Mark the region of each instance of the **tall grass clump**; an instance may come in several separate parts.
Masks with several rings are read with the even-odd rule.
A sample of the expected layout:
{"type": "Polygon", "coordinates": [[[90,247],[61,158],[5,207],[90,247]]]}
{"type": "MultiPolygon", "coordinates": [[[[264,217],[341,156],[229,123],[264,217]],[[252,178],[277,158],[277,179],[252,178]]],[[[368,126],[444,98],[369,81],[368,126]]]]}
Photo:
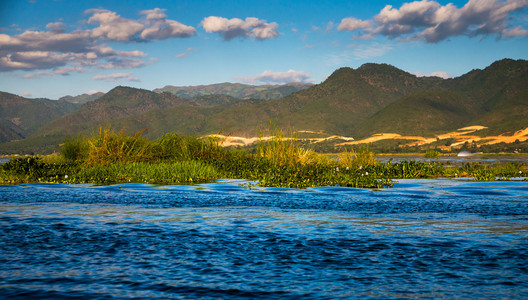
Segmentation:
{"type": "Polygon", "coordinates": [[[89,165],[106,165],[116,163],[136,162],[145,161],[149,161],[153,159],[152,154],[152,143],[148,141],[141,135],[144,130],[140,131],[133,135],[125,135],[124,130],[117,132],[107,127],[106,128],[100,127],[99,132],[87,140],[88,148],[88,155],[86,163],[89,165]]]}
{"type": "Polygon", "coordinates": [[[152,154],[158,160],[191,160],[195,159],[208,160],[216,158],[222,155],[222,149],[219,144],[217,139],[209,137],[201,139],[193,136],[182,136],[172,133],[168,133],[158,140],[153,142],[152,154]]]}
{"type": "Polygon", "coordinates": [[[255,176],[261,186],[291,187],[298,188],[313,186],[326,186],[369,187],[392,186],[391,180],[385,177],[381,178],[375,177],[373,173],[369,176],[369,172],[358,167],[359,166],[369,167],[376,164],[374,154],[366,149],[361,149],[356,152],[343,154],[341,160],[334,160],[324,155],[300,147],[298,140],[293,134],[285,138],[283,130],[273,130],[273,136],[268,140],[259,142],[255,156],[255,176]]]}
{"type": "Polygon", "coordinates": [[[288,137],[286,137],[282,129],[270,129],[271,138],[266,140],[262,137],[257,144],[256,154],[258,159],[263,159],[274,165],[283,166],[288,166],[305,165],[321,163],[325,160],[325,156],[315,153],[314,151],[302,148],[299,143],[295,135],[291,131],[288,137]]]}
{"type": "Polygon", "coordinates": [[[377,165],[377,160],[376,162],[375,156],[373,152],[369,151],[368,147],[359,147],[358,149],[349,151],[345,150],[338,155],[338,163],[339,167],[343,168],[356,169],[361,169],[377,165]]]}
{"type": "Polygon", "coordinates": [[[67,138],[61,146],[60,151],[61,156],[68,162],[85,161],[88,156],[88,143],[86,139],[82,137],[75,138],[67,138]]]}

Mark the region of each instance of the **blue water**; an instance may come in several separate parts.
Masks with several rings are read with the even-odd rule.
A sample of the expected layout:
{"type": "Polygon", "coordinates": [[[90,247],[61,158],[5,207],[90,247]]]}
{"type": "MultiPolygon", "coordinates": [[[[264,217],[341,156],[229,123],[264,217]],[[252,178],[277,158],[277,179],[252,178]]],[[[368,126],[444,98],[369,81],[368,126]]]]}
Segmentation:
{"type": "Polygon", "coordinates": [[[461,180],[401,180],[391,189],[379,190],[325,187],[302,190],[273,188],[249,188],[240,185],[241,181],[225,180],[218,183],[192,186],[158,186],[135,184],[104,186],[45,184],[31,184],[20,186],[0,186],[0,298],[11,299],[41,298],[60,299],[82,298],[95,299],[167,298],[190,299],[236,299],[437,298],[519,299],[528,297],[528,182],[493,182],[479,183],[461,180]]]}

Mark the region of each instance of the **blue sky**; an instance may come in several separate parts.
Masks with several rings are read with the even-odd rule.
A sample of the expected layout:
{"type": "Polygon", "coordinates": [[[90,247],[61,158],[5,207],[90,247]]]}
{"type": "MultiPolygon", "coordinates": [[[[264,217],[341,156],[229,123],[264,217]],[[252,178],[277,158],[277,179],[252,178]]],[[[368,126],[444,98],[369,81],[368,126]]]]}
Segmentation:
{"type": "Polygon", "coordinates": [[[356,68],[367,62],[386,63],[420,76],[456,77],[476,68],[481,69],[502,58],[528,59],[528,0],[409,1],[163,1],[1,0],[0,5],[0,90],[32,98],[41,97],[56,99],[65,95],[78,95],[86,92],[107,91],[118,85],[150,89],[171,85],[181,86],[233,82],[256,84],[277,84],[295,81],[319,83],[338,68],[346,66],[356,68]]]}

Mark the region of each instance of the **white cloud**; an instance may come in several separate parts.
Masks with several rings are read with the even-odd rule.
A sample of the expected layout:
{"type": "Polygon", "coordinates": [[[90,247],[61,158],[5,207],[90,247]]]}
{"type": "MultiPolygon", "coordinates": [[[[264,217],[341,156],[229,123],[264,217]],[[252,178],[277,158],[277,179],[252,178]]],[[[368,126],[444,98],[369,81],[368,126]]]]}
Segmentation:
{"type": "Polygon", "coordinates": [[[144,25],[136,21],[123,18],[115,13],[107,10],[87,10],[86,13],[94,13],[88,20],[88,24],[99,23],[98,27],[91,30],[91,36],[95,38],[106,38],[118,41],[128,41],[137,34],[144,29],[144,25]]]}
{"type": "Polygon", "coordinates": [[[7,52],[36,51],[78,52],[82,52],[94,44],[93,40],[89,38],[89,33],[85,31],[75,31],[71,33],[57,33],[49,31],[32,31],[28,30],[18,35],[12,36],[4,34],[0,34],[0,55],[7,52]]]}
{"type": "Polygon", "coordinates": [[[130,72],[126,73],[118,73],[103,75],[97,75],[92,77],[93,80],[100,80],[115,81],[119,80],[134,81],[139,81],[139,79],[135,77],[131,77],[132,73],[133,72],[130,72]]]}
{"type": "Polygon", "coordinates": [[[140,38],[147,40],[161,40],[169,38],[183,38],[193,36],[196,34],[196,29],[193,27],[185,25],[173,20],[167,20],[166,18],[165,9],[155,8],[157,9],[142,11],[140,12],[146,16],[147,24],[151,26],[151,27],[144,29],[141,33],[140,38]]]}
{"type": "MultiPolygon", "coordinates": [[[[95,46],[97,47],[87,47],[79,51],[34,51],[32,50],[24,51],[24,49],[32,48],[27,45],[20,46],[21,51],[2,51],[2,46],[0,46],[0,71],[52,69],[62,67],[69,65],[71,69],[81,70],[79,67],[85,67],[89,66],[103,68],[111,63],[117,68],[128,68],[139,67],[145,65],[145,61],[138,59],[147,55],[141,51],[116,51],[109,47],[95,46]]],[[[46,73],[52,75],[57,73],[46,73]]]]}
{"type": "Polygon", "coordinates": [[[0,70],[4,69],[8,70],[11,69],[44,69],[56,67],[66,65],[71,58],[68,54],[62,53],[53,52],[45,51],[28,51],[24,52],[18,52],[10,54],[0,58],[0,70]]]}
{"type": "Polygon", "coordinates": [[[527,36],[528,38],[528,30],[525,30],[520,27],[522,26],[518,26],[510,30],[505,29],[502,34],[507,37],[523,36],[527,36]]]}
{"type": "Polygon", "coordinates": [[[446,39],[450,37],[463,35],[471,37],[478,36],[497,35],[502,38],[514,36],[526,36],[528,32],[520,26],[511,29],[513,13],[528,8],[528,0],[469,0],[463,7],[459,8],[452,4],[442,5],[432,0],[422,0],[405,3],[399,8],[395,8],[391,5],[386,5],[372,20],[364,21],[353,18],[344,18],[338,28],[341,31],[364,31],[364,36],[382,35],[391,38],[401,38],[405,40],[423,40],[430,43],[435,43],[446,39]]]}
{"type": "Polygon", "coordinates": [[[103,44],[108,41],[129,43],[139,41],[145,42],[156,40],[191,36],[195,34],[195,29],[175,21],[166,19],[165,10],[155,9],[141,12],[145,17],[144,19],[134,20],[123,18],[116,13],[105,9],[94,9],[86,10],[85,13],[91,15],[85,23],[90,26],[96,26],[90,29],[78,29],[71,32],[66,32],[63,22],[48,23],[45,31],[27,30],[17,35],[0,34],[0,72],[19,70],[29,71],[34,70],[53,69],[53,71],[35,73],[24,76],[29,79],[41,76],[63,75],[72,72],[85,72],[84,66],[105,69],[124,69],[141,67],[148,63],[143,59],[147,54],[139,50],[127,51],[118,51],[103,44]],[[69,72],[60,73],[59,70],[73,70],[69,72]]]}
{"type": "Polygon", "coordinates": [[[375,15],[375,20],[381,24],[394,23],[405,25],[426,25],[430,23],[434,13],[441,5],[434,1],[423,0],[403,4],[400,9],[393,8],[392,5],[386,5],[376,17],[375,15]]]}
{"type": "Polygon", "coordinates": [[[108,60],[108,62],[101,64],[98,67],[101,69],[126,69],[142,67],[146,65],[147,64],[145,61],[136,59],[118,57],[113,59],[108,60]]]}
{"type": "Polygon", "coordinates": [[[50,76],[61,75],[66,76],[71,74],[72,73],[79,73],[86,72],[86,70],[82,68],[78,67],[66,67],[62,68],[57,68],[55,69],[51,72],[39,72],[27,74],[23,77],[26,78],[36,78],[44,76],[50,76]]]}
{"type": "Polygon", "coordinates": [[[66,31],[64,28],[64,24],[60,22],[55,22],[57,23],[50,23],[46,25],[46,29],[47,29],[52,32],[57,33],[65,33],[66,31]]]}
{"type": "Polygon", "coordinates": [[[153,26],[142,31],[141,38],[147,40],[163,40],[169,38],[181,38],[194,36],[197,33],[194,27],[184,25],[176,21],[170,20],[161,20],[153,25],[153,26]]]}
{"type": "Polygon", "coordinates": [[[157,20],[164,19],[168,16],[165,13],[166,9],[155,8],[155,9],[150,10],[146,10],[139,12],[144,15],[145,15],[146,20],[157,20]]]}
{"type": "Polygon", "coordinates": [[[181,58],[185,57],[190,54],[190,53],[195,52],[198,50],[194,48],[188,48],[185,50],[187,51],[176,55],[177,58],[181,58]]]}
{"type": "Polygon", "coordinates": [[[93,55],[97,57],[143,57],[147,56],[147,54],[141,51],[136,50],[132,51],[115,51],[113,48],[104,46],[99,46],[89,49],[93,51],[94,52],[88,52],[88,54],[93,55]]]}
{"type": "Polygon", "coordinates": [[[448,74],[447,72],[440,71],[438,72],[433,72],[428,76],[439,77],[444,79],[451,78],[454,76],[448,74]]]}
{"type": "Polygon", "coordinates": [[[274,22],[272,23],[268,23],[264,20],[260,20],[257,18],[249,17],[244,20],[237,18],[228,19],[226,18],[214,16],[210,16],[203,19],[200,25],[209,33],[219,33],[227,42],[237,37],[246,38],[252,37],[258,40],[271,39],[275,38],[279,36],[278,28],[278,24],[274,22]]]}
{"type": "Polygon", "coordinates": [[[105,75],[97,75],[92,77],[92,79],[97,80],[116,79],[120,79],[129,77],[132,73],[133,72],[128,72],[130,73],[117,73],[105,75]]]}
{"type": "Polygon", "coordinates": [[[250,76],[243,76],[235,78],[237,80],[254,84],[282,84],[294,82],[305,82],[311,78],[311,75],[303,71],[290,70],[286,72],[273,72],[268,70],[258,75],[250,76]]]}
{"type": "Polygon", "coordinates": [[[347,17],[349,18],[344,18],[339,25],[338,28],[339,31],[353,31],[370,27],[370,23],[368,21],[364,21],[351,17],[347,17]]]}
{"type": "Polygon", "coordinates": [[[92,95],[98,93],[105,93],[105,92],[98,90],[92,90],[85,92],[85,94],[92,95]]]}
{"type": "Polygon", "coordinates": [[[410,72],[413,74],[417,76],[418,77],[439,77],[445,79],[451,78],[454,77],[446,72],[440,71],[436,71],[438,72],[433,72],[428,74],[424,74],[419,72],[410,72]]]}

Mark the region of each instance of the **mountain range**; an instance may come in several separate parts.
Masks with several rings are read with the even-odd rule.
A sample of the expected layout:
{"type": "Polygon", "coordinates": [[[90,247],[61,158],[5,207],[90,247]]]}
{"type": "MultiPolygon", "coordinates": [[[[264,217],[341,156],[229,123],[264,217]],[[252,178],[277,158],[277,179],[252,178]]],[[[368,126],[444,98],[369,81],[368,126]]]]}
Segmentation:
{"type": "Polygon", "coordinates": [[[81,104],[81,105],[91,101],[97,100],[99,98],[105,94],[102,92],[95,92],[97,93],[84,94],[76,96],[71,96],[69,95],[59,98],[59,101],[62,100],[72,103],[77,104],[81,104]]]}
{"type": "Polygon", "coordinates": [[[222,83],[218,84],[193,86],[175,86],[169,85],[159,89],[154,89],[153,91],[158,93],[167,92],[179,97],[187,99],[191,99],[197,97],[211,95],[227,95],[235,98],[246,99],[259,99],[264,100],[279,99],[292,93],[314,86],[310,83],[290,83],[282,85],[264,85],[256,86],[237,83],[222,83]]]}
{"type": "Polygon", "coordinates": [[[146,134],[153,139],[169,132],[178,132],[184,134],[205,135],[221,132],[230,135],[249,137],[259,135],[259,129],[274,126],[318,133],[326,135],[339,135],[357,138],[367,137],[377,133],[393,133],[434,137],[436,135],[468,126],[479,125],[488,127],[477,134],[509,134],[528,127],[528,61],[504,59],[495,62],[486,68],[473,70],[459,77],[448,79],[436,77],[419,77],[387,64],[365,64],[356,69],[346,67],[338,69],[323,82],[315,85],[305,85],[265,86],[271,95],[282,88],[286,95],[279,98],[259,96],[253,88],[238,84],[224,84],[196,87],[169,87],[152,91],[119,86],[92,101],[72,103],[63,99],[58,101],[41,99],[32,100],[5,93],[0,93],[0,137],[3,141],[25,139],[21,141],[0,144],[0,152],[9,152],[21,145],[18,149],[38,145],[47,145],[47,149],[54,149],[67,136],[90,133],[103,124],[133,132],[148,128],[146,134]],[[302,88],[294,91],[291,87],[302,88]]]}

